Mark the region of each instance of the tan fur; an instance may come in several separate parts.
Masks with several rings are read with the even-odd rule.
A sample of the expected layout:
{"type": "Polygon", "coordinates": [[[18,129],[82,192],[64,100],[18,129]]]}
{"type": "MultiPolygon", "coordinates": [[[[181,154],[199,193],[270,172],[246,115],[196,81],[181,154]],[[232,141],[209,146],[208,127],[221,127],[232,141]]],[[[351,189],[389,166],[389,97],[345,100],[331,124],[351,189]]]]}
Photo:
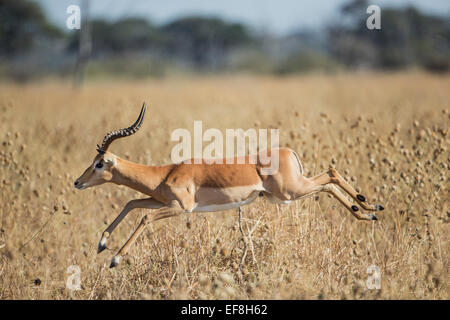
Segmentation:
{"type": "Polygon", "coordinates": [[[361,213],[338,189],[330,184],[337,184],[366,210],[376,211],[380,207],[369,205],[339,174],[335,169],[330,167],[328,171],[311,178],[303,177],[303,168],[296,153],[288,148],[271,149],[265,154],[259,153],[256,157],[256,163],[252,164],[249,157],[245,157],[244,164],[239,164],[236,157],[231,165],[224,158],[221,163],[202,162],[196,165],[193,159],[181,163],[162,166],[147,166],[124,160],[108,152],[96,156],[92,164],[75,183],[76,188],[83,189],[108,182],[127,186],[151,197],[131,201],[105,231],[99,244],[99,253],[106,248],[106,240],[130,210],[137,208],[155,209],[150,215],[146,215],[137,229],[113,259],[111,266],[116,265],[149,222],[174,216],[185,212],[202,211],[216,211],[234,208],[251,203],[260,194],[275,203],[285,203],[321,192],[328,192],[344,205],[358,220],[375,220],[376,216],[361,213]],[[265,169],[270,168],[272,163],[265,163],[264,159],[273,159],[278,152],[278,170],[267,176],[265,169]],[[95,166],[102,162],[101,169],[95,166]]]}
{"type": "Polygon", "coordinates": [[[301,167],[295,154],[291,149],[285,148],[270,150],[266,156],[271,157],[274,151],[279,153],[279,171],[273,175],[263,175],[260,170],[265,167],[270,167],[270,163],[263,165],[258,154],[257,164],[250,164],[249,157],[245,157],[245,164],[226,164],[225,158],[222,164],[208,164],[204,162],[195,165],[193,160],[189,163],[172,164],[163,166],[146,166],[130,162],[106,152],[105,155],[97,155],[91,167],[80,177],[79,182],[86,183],[88,187],[108,182],[124,185],[148,195],[161,202],[167,204],[174,200],[178,201],[183,209],[190,211],[200,203],[204,206],[244,201],[255,191],[263,191],[282,200],[294,199],[302,195],[300,182],[303,177],[301,173],[301,167]],[[104,159],[113,157],[116,165],[112,165],[105,161],[103,173],[95,173],[95,163],[104,159]]]}

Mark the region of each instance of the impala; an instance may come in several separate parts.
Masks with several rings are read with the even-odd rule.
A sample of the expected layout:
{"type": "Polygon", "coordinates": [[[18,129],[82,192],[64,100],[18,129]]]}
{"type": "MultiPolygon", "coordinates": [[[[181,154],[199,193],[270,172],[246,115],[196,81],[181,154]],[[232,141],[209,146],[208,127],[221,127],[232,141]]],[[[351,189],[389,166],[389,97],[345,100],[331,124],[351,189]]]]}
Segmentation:
{"type": "Polygon", "coordinates": [[[118,225],[131,210],[138,208],[155,209],[143,217],[136,230],[112,259],[110,267],[116,266],[142,232],[147,224],[154,221],[192,212],[211,212],[232,209],[251,203],[259,196],[265,196],[270,202],[286,204],[293,200],[304,198],[320,192],[327,192],[335,198],[358,220],[378,220],[373,213],[363,213],[342,194],[337,187],[341,188],[364,209],[370,211],[384,210],[383,206],[369,204],[364,196],[356,192],[333,167],[318,175],[308,178],[303,175],[303,168],[296,153],[287,147],[268,150],[267,155],[278,153],[278,171],[270,175],[261,174],[263,168],[270,167],[270,163],[260,161],[260,153],[257,154],[256,163],[252,164],[248,160],[243,164],[227,164],[223,160],[222,164],[207,162],[196,163],[190,161],[160,166],[147,166],[125,160],[107,151],[113,141],[133,134],[139,130],[143,122],[146,106],[144,102],[138,118],[132,126],[108,133],[104,138],[102,144],[97,146],[98,153],[92,163],[74,183],[75,187],[81,190],[108,182],[126,186],[145,194],[148,198],[131,200],[103,233],[98,246],[98,254],[105,249],[107,240],[118,225]]]}

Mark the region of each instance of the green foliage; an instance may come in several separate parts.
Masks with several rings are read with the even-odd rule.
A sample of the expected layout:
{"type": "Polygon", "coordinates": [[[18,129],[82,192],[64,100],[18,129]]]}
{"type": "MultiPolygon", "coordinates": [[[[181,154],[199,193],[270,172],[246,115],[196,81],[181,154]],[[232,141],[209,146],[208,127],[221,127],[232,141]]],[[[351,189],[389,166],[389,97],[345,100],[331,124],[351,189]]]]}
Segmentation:
{"type": "MultiPolygon", "coordinates": [[[[112,23],[99,19],[92,20],[89,26],[91,35],[92,47],[92,52],[93,56],[114,53],[142,51],[160,47],[165,41],[164,36],[157,28],[144,19],[138,18],[127,18],[112,23]]],[[[69,46],[69,50],[75,51],[78,47],[79,35],[78,31],[72,35],[69,46]]]]}
{"type": "MultiPolygon", "coordinates": [[[[89,26],[91,32],[92,46],[92,56],[114,55],[129,52],[143,52],[162,53],[170,57],[186,59],[192,61],[198,67],[209,65],[210,61],[220,61],[230,49],[251,43],[252,39],[245,27],[241,24],[229,23],[217,18],[189,17],[176,20],[164,26],[154,26],[144,19],[134,18],[125,19],[110,23],[103,20],[92,20],[89,26]]],[[[76,51],[78,47],[79,35],[76,31],[70,41],[69,50],[76,51]]]]}
{"type": "Polygon", "coordinates": [[[228,64],[227,65],[227,69],[234,71],[241,71],[253,73],[273,73],[276,66],[275,65],[272,58],[268,55],[261,51],[254,48],[249,48],[251,49],[241,50],[233,54],[228,64]]]}
{"type": "Polygon", "coordinates": [[[349,26],[333,27],[330,31],[330,42],[331,52],[348,66],[353,66],[362,61],[367,65],[380,68],[398,69],[414,65],[422,66],[434,71],[445,71],[449,69],[450,58],[450,24],[445,17],[427,15],[412,7],[401,9],[382,9],[381,16],[381,30],[370,30],[365,26],[367,15],[363,7],[356,11],[354,6],[347,6],[343,8],[343,13],[351,16],[351,20],[357,22],[349,26]]]}
{"type": "Polygon", "coordinates": [[[19,54],[33,47],[36,41],[51,38],[59,37],[63,34],[58,29],[49,24],[40,7],[37,3],[32,2],[25,0],[0,0],[0,55],[5,56],[19,54]]]}
{"type": "Polygon", "coordinates": [[[167,49],[170,54],[178,54],[181,52],[190,57],[197,66],[201,66],[207,64],[209,58],[213,55],[218,58],[223,55],[231,48],[247,44],[251,41],[251,37],[244,26],[240,24],[229,23],[217,18],[193,17],[187,17],[173,21],[161,29],[168,35],[169,41],[167,49]]]}
{"type": "Polygon", "coordinates": [[[239,24],[231,23],[226,22],[219,18],[197,17],[187,17],[178,19],[163,27],[163,30],[168,32],[171,35],[178,40],[186,40],[190,41],[194,44],[199,45],[210,42],[220,42],[224,47],[228,47],[248,42],[250,40],[250,36],[243,25],[239,24]]]}
{"type": "Polygon", "coordinates": [[[117,57],[116,56],[105,59],[92,60],[88,65],[86,72],[90,78],[114,77],[115,78],[133,78],[144,79],[150,77],[157,78],[161,78],[165,76],[166,69],[167,67],[165,62],[147,57],[131,55],[117,57]]]}
{"type": "Polygon", "coordinates": [[[314,70],[320,71],[331,72],[337,70],[338,66],[331,58],[325,55],[315,52],[300,52],[289,57],[277,67],[275,71],[279,74],[300,73],[309,72],[314,70]]]}
{"type": "MultiPolygon", "coordinates": [[[[350,0],[341,9],[342,19],[340,24],[333,24],[324,33],[304,31],[301,37],[294,33],[284,37],[273,37],[262,34],[252,33],[245,25],[231,22],[216,17],[194,16],[182,17],[164,25],[155,25],[143,18],[130,17],[113,22],[95,18],[81,28],[88,28],[91,40],[90,56],[87,52],[84,59],[90,58],[88,74],[107,74],[109,69],[111,75],[132,74],[141,77],[149,75],[160,76],[165,74],[168,64],[181,70],[190,69],[202,72],[231,70],[248,72],[285,74],[317,70],[331,72],[341,67],[349,68],[400,69],[417,66],[436,72],[447,72],[450,68],[450,18],[426,14],[414,8],[381,8],[381,30],[369,30],[366,26],[368,0],[350,0]]],[[[80,31],[59,30],[48,23],[38,3],[30,0],[0,0],[0,57],[5,58],[0,73],[25,78],[50,73],[72,72],[79,50],[80,31]]]]}

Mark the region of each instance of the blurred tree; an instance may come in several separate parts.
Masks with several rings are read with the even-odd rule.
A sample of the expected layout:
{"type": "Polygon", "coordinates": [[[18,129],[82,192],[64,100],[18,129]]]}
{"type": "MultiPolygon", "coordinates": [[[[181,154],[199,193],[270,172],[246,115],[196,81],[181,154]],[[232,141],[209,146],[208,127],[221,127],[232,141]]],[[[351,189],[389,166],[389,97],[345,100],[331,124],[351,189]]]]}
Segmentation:
{"type": "Polygon", "coordinates": [[[358,67],[362,65],[367,65],[373,67],[396,69],[415,65],[423,67],[433,71],[449,71],[450,59],[450,27],[449,18],[427,15],[412,7],[397,9],[390,8],[382,9],[381,18],[381,30],[370,30],[366,28],[367,13],[364,0],[354,0],[342,8],[342,14],[353,16],[354,23],[349,26],[331,27],[329,31],[330,49],[334,56],[350,67],[358,67]]]}
{"type": "Polygon", "coordinates": [[[368,7],[368,3],[367,0],[352,0],[345,4],[341,7],[341,11],[343,15],[356,16],[354,15],[359,16],[359,12],[363,11],[365,12],[367,7],[368,7]]]}
{"type": "MultiPolygon", "coordinates": [[[[172,67],[218,70],[232,69],[285,73],[318,70],[332,71],[337,67],[395,69],[418,66],[434,71],[448,71],[450,67],[450,20],[448,16],[435,16],[424,13],[414,8],[381,8],[381,30],[369,30],[366,26],[368,0],[349,0],[341,9],[340,22],[329,27],[325,37],[323,32],[292,34],[286,37],[250,33],[246,26],[213,17],[193,16],[180,18],[162,26],[153,24],[146,19],[133,17],[111,22],[99,19],[89,20],[89,34],[92,41],[92,50],[85,50],[98,64],[91,71],[113,70],[117,75],[128,71],[143,77],[149,74],[163,75],[165,66],[172,67]]],[[[80,32],[76,30],[67,33],[52,26],[46,19],[37,0],[0,0],[0,59],[0,70],[25,78],[29,75],[44,74],[49,70],[72,70],[74,53],[79,51],[80,32]]],[[[79,65],[84,60],[79,58],[79,65]]]]}
{"type": "Polygon", "coordinates": [[[38,4],[25,0],[0,0],[0,55],[6,57],[12,57],[17,54],[21,54],[27,51],[40,41],[62,36],[62,32],[50,24],[42,12],[38,4]]]}
{"type": "Polygon", "coordinates": [[[186,55],[194,62],[197,67],[208,66],[212,64],[220,64],[228,51],[234,47],[248,44],[253,40],[246,28],[242,24],[226,22],[218,18],[198,17],[186,17],[173,21],[161,29],[168,34],[169,40],[167,48],[170,55],[186,55]]]}
{"type": "MultiPolygon", "coordinates": [[[[106,54],[115,54],[120,53],[146,51],[150,49],[155,50],[160,50],[161,46],[165,43],[165,35],[145,19],[137,18],[127,18],[112,23],[99,19],[92,20],[90,23],[92,43],[92,54],[94,57],[106,54]]],[[[75,50],[78,46],[79,37],[74,34],[69,45],[69,50],[75,50]]]]}
{"type": "Polygon", "coordinates": [[[147,50],[151,48],[159,48],[164,42],[164,35],[155,27],[146,20],[138,18],[127,18],[119,21],[113,24],[110,29],[109,32],[111,36],[109,38],[110,42],[110,46],[112,50],[122,51],[147,50]]]}
{"type": "Polygon", "coordinates": [[[290,56],[285,60],[277,66],[275,72],[281,75],[293,73],[301,73],[313,71],[333,72],[337,70],[338,66],[329,56],[322,54],[318,52],[310,51],[301,51],[297,53],[290,56]]]}

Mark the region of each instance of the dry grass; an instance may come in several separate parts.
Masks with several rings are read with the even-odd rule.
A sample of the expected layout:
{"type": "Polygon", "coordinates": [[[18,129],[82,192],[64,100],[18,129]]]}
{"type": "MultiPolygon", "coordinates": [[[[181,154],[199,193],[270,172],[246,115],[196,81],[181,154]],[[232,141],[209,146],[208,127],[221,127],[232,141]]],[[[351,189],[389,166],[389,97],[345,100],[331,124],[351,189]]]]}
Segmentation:
{"type": "MultiPolygon", "coordinates": [[[[0,222],[0,299],[172,299],[176,298],[307,299],[449,299],[449,210],[448,203],[449,137],[448,133],[450,90],[450,77],[409,73],[405,74],[354,74],[330,76],[313,75],[291,78],[224,77],[137,82],[91,82],[81,91],[73,90],[67,83],[45,82],[21,86],[4,83],[0,85],[0,181],[1,185],[0,222]],[[386,209],[375,223],[357,221],[337,202],[325,195],[278,207],[260,199],[243,209],[244,231],[266,212],[253,236],[254,257],[249,249],[241,275],[239,265],[244,245],[237,221],[237,211],[192,214],[158,222],[149,227],[120,266],[114,269],[108,268],[113,251],[95,254],[101,233],[129,200],[144,196],[124,187],[108,185],[77,192],[72,183],[91,162],[95,154],[95,146],[107,131],[126,125],[133,121],[143,100],[149,101],[151,108],[142,130],[133,137],[115,142],[111,150],[120,156],[144,163],[168,163],[171,148],[170,133],[176,128],[193,129],[193,120],[203,120],[205,128],[281,128],[280,144],[290,146],[298,152],[309,176],[320,172],[333,162],[349,181],[371,200],[384,204],[386,209]],[[67,269],[71,264],[81,267],[82,290],[72,292],[66,289],[67,269]],[[368,290],[365,284],[369,265],[379,266],[381,273],[381,290],[368,290]]],[[[136,227],[145,210],[131,212],[109,240],[109,247],[116,251],[136,227]]]]}

